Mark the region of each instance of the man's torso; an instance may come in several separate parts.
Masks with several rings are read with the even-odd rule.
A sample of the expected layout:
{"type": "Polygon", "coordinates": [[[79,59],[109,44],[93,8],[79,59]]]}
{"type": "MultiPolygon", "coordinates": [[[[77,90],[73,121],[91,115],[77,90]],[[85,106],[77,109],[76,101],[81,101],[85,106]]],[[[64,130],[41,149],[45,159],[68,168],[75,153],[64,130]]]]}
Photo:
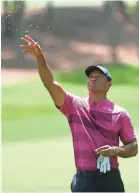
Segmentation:
{"type": "MultiPolygon", "coordinates": [[[[105,145],[110,145],[115,146],[119,145],[119,135],[118,135],[121,125],[121,121],[122,113],[121,108],[106,99],[106,100],[96,105],[94,105],[90,102],[88,98],[83,99],[79,98],[77,99],[79,100],[75,100],[69,118],[69,122],[72,134],[73,140],[74,151],[76,166],[78,169],[85,170],[96,170],[96,162],[98,156],[95,151],[95,149],[105,145]]],[[[111,163],[111,167],[114,168],[118,167],[117,156],[116,158],[115,156],[110,159],[111,163]]]]}

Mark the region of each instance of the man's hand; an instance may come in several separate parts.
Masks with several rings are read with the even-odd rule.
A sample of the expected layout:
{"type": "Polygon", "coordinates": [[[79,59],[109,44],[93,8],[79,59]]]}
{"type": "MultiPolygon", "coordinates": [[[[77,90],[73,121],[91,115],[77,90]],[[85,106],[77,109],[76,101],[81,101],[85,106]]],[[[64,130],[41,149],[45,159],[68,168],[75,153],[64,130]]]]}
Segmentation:
{"type": "Polygon", "coordinates": [[[103,156],[110,157],[116,155],[116,151],[115,153],[116,147],[111,146],[107,145],[106,145],[101,147],[97,149],[96,150],[97,154],[102,154],[103,156]]]}
{"type": "Polygon", "coordinates": [[[24,52],[27,53],[31,54],[31,55],[37,59],[38,58],[43,57],[43,53],[37,41],[36,43],[32,38],[27,35],[24,36],[26,37],[22,37],[21,40],[23,40],[25,43],[25,45],[21,45],[21,47],[22,47],[24,52]]]}

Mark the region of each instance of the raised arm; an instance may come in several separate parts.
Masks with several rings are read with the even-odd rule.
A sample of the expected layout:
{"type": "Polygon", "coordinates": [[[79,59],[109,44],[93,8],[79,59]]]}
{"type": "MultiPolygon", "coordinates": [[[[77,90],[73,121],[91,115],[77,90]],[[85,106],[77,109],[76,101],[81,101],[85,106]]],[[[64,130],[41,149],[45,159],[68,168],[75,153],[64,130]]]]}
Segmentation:
{"type": "Polygon", "coordinates": [[[22,40],[26,43],[25,44],[20,46],[22,47],[24,52],[27,53],[31,54],[36,60],[38,68],[38,71],[41,79],[45,87],[46,87],[50,94],[56,106],[61,107],[64,103],[65,96],[65,92],[63,88],[55,81],[51,71],[47,63],[46,62],[43,52],[39,44],[36,42],[30,37],[26,35],[20,39],[22,40]]]}

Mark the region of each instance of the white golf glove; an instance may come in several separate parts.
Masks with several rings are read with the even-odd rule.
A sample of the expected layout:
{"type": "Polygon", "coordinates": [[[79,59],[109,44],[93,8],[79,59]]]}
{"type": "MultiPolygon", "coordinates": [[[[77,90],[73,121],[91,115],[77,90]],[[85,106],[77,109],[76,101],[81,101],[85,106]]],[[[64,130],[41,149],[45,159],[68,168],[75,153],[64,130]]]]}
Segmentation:
{"type": "Polygon", "coordinates": [[[106,173],[106,172],[111,170],[110,164],[110,160],[109,157],[104,157],[104,156],[100,154],[100,155],[97,160],[97,169],[100,169],[100,172],[106,173]]]}

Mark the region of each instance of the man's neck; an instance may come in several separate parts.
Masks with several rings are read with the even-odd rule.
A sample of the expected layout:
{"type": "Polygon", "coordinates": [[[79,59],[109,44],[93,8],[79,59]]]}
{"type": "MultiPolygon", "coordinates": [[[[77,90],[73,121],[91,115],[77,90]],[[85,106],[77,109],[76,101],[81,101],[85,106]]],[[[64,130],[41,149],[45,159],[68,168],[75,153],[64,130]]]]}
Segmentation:
{"type": "Polygon", "coordinates": [[[107,100],[107,96],[102,94],[103,93],[99,94],[101,93],[93,94],[95,93],[89,93],[89,99],[92,103],[96,104],[100,102],[105,100],[106,98],[107,100]]]}

